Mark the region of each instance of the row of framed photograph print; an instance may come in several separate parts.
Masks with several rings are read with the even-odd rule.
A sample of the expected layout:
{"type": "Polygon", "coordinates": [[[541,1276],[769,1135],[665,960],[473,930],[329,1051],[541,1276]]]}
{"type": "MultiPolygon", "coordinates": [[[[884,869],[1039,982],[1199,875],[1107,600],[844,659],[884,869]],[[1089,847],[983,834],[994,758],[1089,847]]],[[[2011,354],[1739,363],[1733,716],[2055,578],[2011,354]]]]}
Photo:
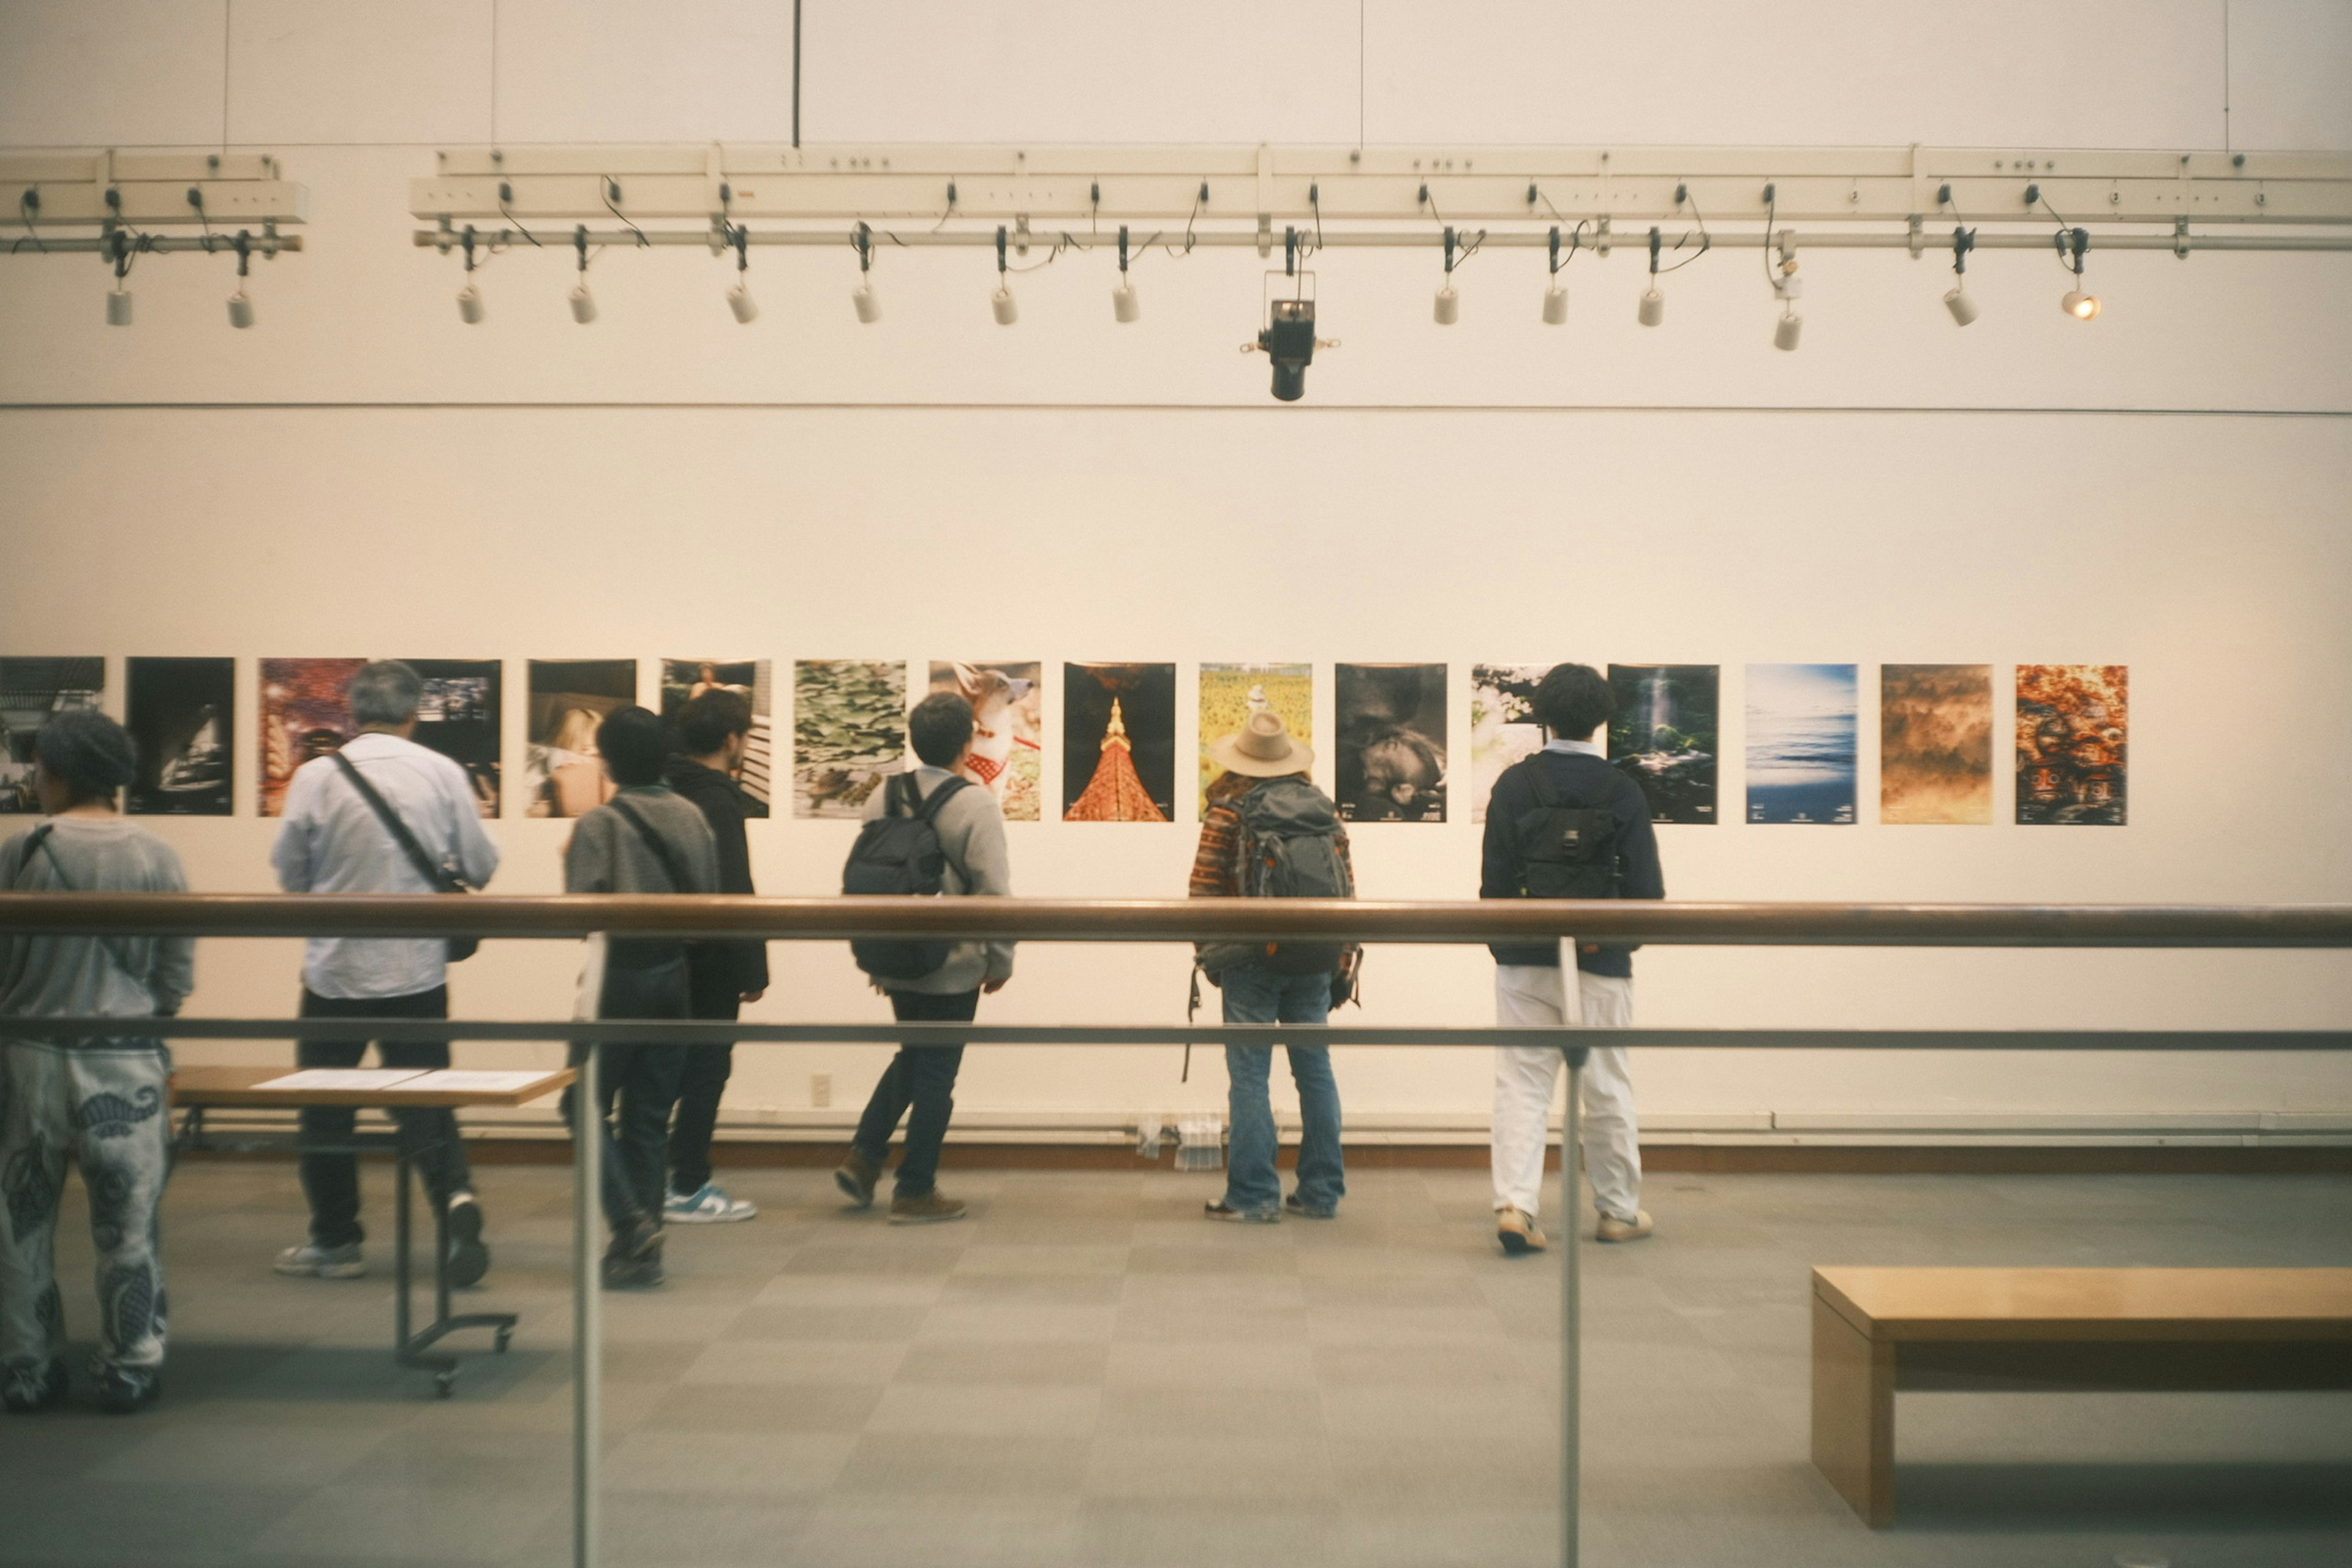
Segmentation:
{"type": "MultiPolygon", "coordinates": [[[[668,718],[706,690],[735,690],[750,702],[754,722],[740,782],[757,812],[807,817],[856,817],[882,777],[904,765],[911,671],[900,660],[793,661],[787,808],[776,808],[775,691],[770,660],[663,659],[658,705],[668,718]]],[[[1888,664],[1878,668],[1879,822],[1889,824],[1990,824],[1994,807],[1994,667],[1984,664],[1888,664]]],[[[1842,826],[1857,821],[1863,668],[1853,664],[1750,664],[1745,668],[1745,821],[1842,826]]],[[[1167,823],[1177,819],[1177,664],[1066,663],[1061,689],[1062,820],[1167,823]]],[[[1332,780],[1343,817],[1358,822],[1444,823],[1449,813],[1448,666],[1409,662],[1334,665],[1332,780]]],[[[2014,817],[2018,823],[2116,826],[2126,821],[2127,671],[2124,666],[2021,665],[2014,668],[2014,817]]],[[[233,658],[130,658],[124,713],[142,759],[126,809],[148,815],[231,816],[237,733],[233,658]]],[[[1609,761],[1638,783],[1658,823],[1718,821],[1720,666],[1609,665],[1617,711],[1606,732],[1609,761]]],[[[514,815],[576,816],[607,797],[593,739],[604,714],[638,699],[637,660],[529,660],[525,762],[514,815]]],[[[997,793],[1010,820],[1044,819],[1045,681],[1042,663],[933,660],[919,673],[924,690],[963,694],[980,719],[971,771],[997,793]]],[[[355,734],[344,692],[362,658],[262,658],[257,713],[257,811],[277,816],[294,770],[355,734]]],[[[415,738],[466,768],[485,817],[509,809],[501,755],[504,684],[501,660],[407,659],[425,683],[415,738]]],[[[34,811],[33,741],[50,714],[102,704],[103,658],[0,658],[0,813],[34,811]]],[[[1204,746],[1266,709],[1312,744],[1314,666],[1304,663],[1198,665],[1197,790],[1214,776],[1204,746]]],[[[1474,822],[1502,770],[1545,743],[1531,706],[1541,665],[1476,664],[1469,668],[1474,822]]]]}

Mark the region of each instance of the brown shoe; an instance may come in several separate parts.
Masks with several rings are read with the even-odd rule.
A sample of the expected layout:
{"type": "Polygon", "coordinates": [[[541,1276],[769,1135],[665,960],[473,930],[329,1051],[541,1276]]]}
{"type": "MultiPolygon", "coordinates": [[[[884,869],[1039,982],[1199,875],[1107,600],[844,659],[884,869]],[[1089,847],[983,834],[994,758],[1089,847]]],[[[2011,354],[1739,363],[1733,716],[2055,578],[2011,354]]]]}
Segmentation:
{"type": "Polygon", "coordinates": [[[962,1219],[967,1208],[962,1201],[950,1198],[934,1190],[919,1194],[901,1194],[894,1196],[889,1206],[887,1223],[897,1225],[940,1223],[962,1219]]]}
{"type": "Polygon", "coordinates": [[[854,1148],[835,1173],[835,1185],[859,1208],[870,1207],[874,1201],[877,1184],[881,1172],[878,1165],[854,1148]]]}
{"type": "Polygon", "coordinates": [[[1544,1251],[1548,1241],[1533,1216],[1515,1207],[1507,1206],[1496,1212],[1496,1237],[1505,1255],[1518,1256],[1544,1251]]]}
{"type": "Polygon", "coordinates": [[[1596,1240],[1605,1243],[1631,1242],[1649,1237],[1654,1229],[1652,1216],[1645,1211],[1638,1211],[1633,1221],[1624,1221],[1604,1215],[1600,1216],[1596,1228],[1596,1240]]]}

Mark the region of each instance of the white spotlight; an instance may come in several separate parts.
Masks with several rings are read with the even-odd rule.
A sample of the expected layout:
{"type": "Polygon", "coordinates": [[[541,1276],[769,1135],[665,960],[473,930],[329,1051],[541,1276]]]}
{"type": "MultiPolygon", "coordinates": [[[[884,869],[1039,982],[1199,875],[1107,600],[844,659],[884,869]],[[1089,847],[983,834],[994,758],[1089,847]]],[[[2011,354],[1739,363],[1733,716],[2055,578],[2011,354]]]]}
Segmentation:
{"type": "Polygon", "coordinates": [[[1018,308],[1016,300],[1007,286],[1003,285],[992,295],[991,304],[994,320],[999,325],[1009,326],[1015,323],[1018,318],[1018,308]]]}
{"type": "Polygon", "coordinates": [[[1660,290],[1654,287],[1643,292],[1640,299],[1636,317],[1642,325],[1654,327],[1662,323],[1664,317],[1664,299],[1660,290]]]}
{"type": "Polygon", "coordinates": [[[1973,297],[1966,294],[1963,288],[1957,286],[1943,297],[1943,302],[1958,325],[1964,326],[1970,324],[1978,319],[1980,308],[1973,297]]]}
{"type": "Polygon", "coordinates": [[[858,321],[866,324],[874,324],[881,319],[882,310],[880,301],[870,281],[864,281],[853,291],[852,300],[858,321]]]}
{"type": "Polygon", "coordinates": [[[1791,352],[1798,348],[1802,327],[1802,317],[1793,312],[1781,315],[1776,325],[1773,341],[1776,348],[1785,352],[1791,352]]]}
{"type": "Polygon", "coordinates": [[[1115,320],[1121,323],[1132,323],[1139,319],[1139,301],[1135,287],[1123,274],[1120,282],[1115,287],[1112,294],[1115,320]]]}
{"type": "Polygon", "coordinates": [[[477,286],[469,281],[457,292],[457,300],[462,321],[467,324],[480,324],[486,317],[485,302],[477,286]]]}
{"type": "Polygon", "coordinates": [[[570,310],[575,321],[581,324],[588,324],[597,320],[597,308],[588,287],[583,280],[569,295],[570,310]]]}
{"type": "Polygon", "coordinates": [[[740,283],[726,292],[726,302],[738,323],[748,324],[755,320],[759,312],[757,302],[749,293],[747,285],[740,283]]]}
{"type": "Polygon", "coordinates": [[[114,326],[127,326],[132,323],[132,295],[129,290],[119,287],[108,294],[106,300],[106,321],[114,326]]]}
{"type": "Polygon", "coordinates": [[[2076,288],[2063,295],[2061,302],[2062,310],[2074,318],[2084,321],[2095,319],[2100,311],[2100,301],[2097,297],[2076,288]]]}
{"type": "Polygon", "coordinates": [[[256,318],[255,307],[246,291],[241,289],[229,297],[227,303],[228,321],[233,328],[247,329],[254,325],[256,318]]]}
{"type": "Polygon", "coordinates": [[[1564,289],[1555,286],[1545,290],[1542,301],[1542,320],[1547,325],[1563,325],[1568,320],[1568,295],[1564,289]]]}
{"type": "Polygon", "coordinates": [[[1450,325],[1457,323],[1459,313],[1459,293],[1449,285],[1441,288],[1434,296],[1433,319],[1438,325],[1450,325]]]}

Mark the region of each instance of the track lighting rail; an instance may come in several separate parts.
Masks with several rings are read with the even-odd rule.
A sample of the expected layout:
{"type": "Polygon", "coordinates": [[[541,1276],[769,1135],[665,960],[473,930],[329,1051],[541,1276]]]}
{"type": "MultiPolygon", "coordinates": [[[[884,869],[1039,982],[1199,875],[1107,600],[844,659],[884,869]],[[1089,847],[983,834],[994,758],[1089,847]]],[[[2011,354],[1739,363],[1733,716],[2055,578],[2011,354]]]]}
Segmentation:
{"type": "MultiPolygon", "coordinates": [[[[2098,250],[2352,252],[2352,234],[2203,234],[2183,237],[2167,234],[2102,234],[2098,250]]],[[[588,247],[703,247],[716,254],[739,246],[839,248],[855,245],[851,233],[839,229],[754,229],[719,244],[705,231],[593,229],[584,229],[588,247]]],[[[1714,247],[1754,247],[1788,242],[1801,248],[1913,249],[1908,234],[1843,231],[1806,233],[1782,229],[1767,232],[1711,231],[1714,247]]],[[[1443,235],[1436,229],[1327,231],[1318,248],[1443,248],[1443,235]]],[[[875,234],[877,247],[995,248],[997,230],[991,228],[875,234]]],[[[1188,241],[1172,236],[1174,244],[1200,248],[1261,248],[1263,237],[1254,230],[1197,230],[1188,241]]],[[[2047,226],[2029,232],[1977,234],[1972,248],[2050,250],[2047,226]]],[[[1549,242],[1546,229],[1487,233],[1481,247],[1544,249],[1549,242]]],[[[457,227],[414,230],[414,245],[446,251],[462,248],[466,230],[457,227]]],[[[499,248],[530,243],[520,228],[473,229],[476,247],[499,248]]],[[[1032,244],[1047,248],[1060,239],[1060,231],[1034,233],[1032,244]]],[[[1620,233],[1614,238],[1633,251],[1641,248],[1640,237],[1620,233]]],[[[581,231],[569,229],[560,237],[563,246],[572,245],[581,231]]],[[[1088,246],[1093,240],[1076,231],[1070,237],[1088,246]]],[[[1947,247],[1949,242],[1939,238],[1930,248],[1947,247]]]]}
{"type": "MultiPolygon", "coordinates": [[[[110,150],[98,153],[0,153],[0,195],[5,195],[19,234],[72,226],[242,226],[307,222],[308,188],[284,177],[277,158],[264,153],[120,153],[110,150]]],[[[43,237],[51,250],[75,247],[43,237]]]]}
{"type": "Polygon", "coordinates": [[[2030,185],[2079,225],[2352,225],[2352,153],[1883,148],[1413,148],[1051,146],[1035,148],[907,145],[768,147],[716,144],[681,147],[451,150],[440,153],[436,174],[411,182],[411,212],[430,222],[565,223],[610,217],[615,205],[634,221],[702,219],[724,210],[734,222],[863,220],[878,225],[956,218],[1075,228],[1265,219],[1270,225],[1443,220],[1454,226],[1610,218],[1624,225],[1754,218],[1813,223],[1896,223],[1967,215],[1969,222],[2028,221],[2030,185]],[[626,199],[607,205],[614,183],[626,199]]]}

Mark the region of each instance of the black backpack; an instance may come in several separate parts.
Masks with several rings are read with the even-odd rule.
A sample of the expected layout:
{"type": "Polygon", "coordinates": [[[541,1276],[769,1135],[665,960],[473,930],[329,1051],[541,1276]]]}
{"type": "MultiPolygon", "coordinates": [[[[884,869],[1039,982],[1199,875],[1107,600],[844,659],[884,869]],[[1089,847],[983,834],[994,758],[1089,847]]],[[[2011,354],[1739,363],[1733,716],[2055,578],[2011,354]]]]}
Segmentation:
{"type": "MultiPolygon", "coordinates": [[[[965,786],[966,781],[950,775],[925,799],[920,798],[915,774],[901,772],[887,782],[883,816],[865,823],[844,868],[843,893],[859,896],[938,896],[943,892],[947,857],[932,823],[944,804],[965,786]]],[[[852,954],[860,970],[880,980],[912,980],[935,972],[947,962],[953,945],[947,941],[852,940],[852,954]]]]}
{"type": "MultiPolygon", "coordinates": [[[[1242,896],[1255,898],[1353,898],[1356,890],[1348,865],[1338,850],[1340,824],[1331,802],[1311,784],[1299,779],[1275,779],[1255,787],[1234,804],[1243,829],[1242,896]]],[[[1348,953],[1346,943],[1285,942],[1265,944],[1256,955],[1272,973],[1288,975],[1336,973],[1348,953]]]]}
{"type": "Polygon", "coordinates": [[[1620,827],[1615,814],[1603,806],[1568,806],[1539,758],[1528,758],[1515,766],[1525,770],[1538,804],[1534,809],[1522,813],[1512,825],[1518,855],[1519,895],[1538,899],[1615,899],[1622,892],[1622,873],[1615,845],[1620,827]]]}

